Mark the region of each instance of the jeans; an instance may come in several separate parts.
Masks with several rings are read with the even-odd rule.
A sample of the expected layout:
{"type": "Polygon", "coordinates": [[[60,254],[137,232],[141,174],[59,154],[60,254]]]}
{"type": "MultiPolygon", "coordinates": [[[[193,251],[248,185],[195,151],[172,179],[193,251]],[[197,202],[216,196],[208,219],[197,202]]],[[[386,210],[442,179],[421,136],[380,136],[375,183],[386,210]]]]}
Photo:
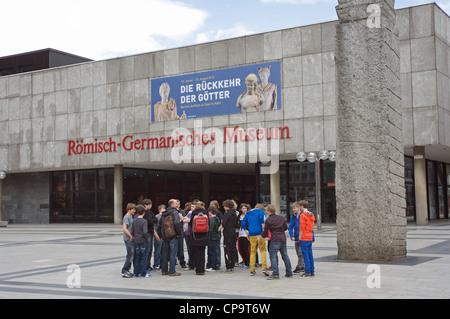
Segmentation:
{"type": "Polygon", "coordinates": [[[304,261],[302,254],[302,252],[300,247],[300,243],[301,242],[297,241],[295,243],[295,249],[298,259],[297,265],[296,268],[298,268],[300,270],[304,270],[305,266],[304,261]]]}
{"type": "Polygon", "coordinates": [[[145,276],[146,274],[147,258],[149,250],[149,243],[147,240],[146,242],[140,243],[135,243],[136,251],[135,253],[136,255],[135,263],[134,268],[134,274],[138,276],[138,275],[145,276]]]}
{"type": "Polygon", "coordinates": [[[218,256],[217,251],[220,244],[219,240],[210,240],[208,246],[208,255],[207,268],[218,269],[217,267],[218,261],[218,256]]]}
{"type": "Polygon", "coordinates": [[[161,261],[161,271],[164,273],[170,272],[168,273],[171,274],[175,273],[175,268],[176,260],[177,256],[178,242],[177,238],[174,238],[170,240],[163,240],[162,246],[161,261]],[[170,261],[170,269],[168,264],[170,261]]]}
{"type": "Polygon", "coordinates": [[[286,269],[286,275],[291,276],[292,272],[290,260],[287,251],[286,241],[280,242],[275,242],[271,241],[270,245],[269,250],[270,259],[273,272],[272,275],[275,276],[279,276],[279,266],[277,262],[277,255],[278,251],[280,252],[286,269]]]}
{"type": "Polygon", "coordinates": [[[127,255],[126,256],[125,262],[122,269],[122,273],[124,273],[128,271],[130,271],[132,263],[133,263],[135,252],[135,245],[134,241],[131,241],[127,240],[129,241],[124,241],[126,248],[127,255]]]}
{"type": "Polygon", "coordinates": [[[161,259],[162,243],[162,239],[161,241],[157,241],[155,238],[154,243],[154,259],[153,268],[158,267],[160,267],[161,263],[161,259]]]}
{"type": "Polygon", "coordinates": [[[314,268],[314,260],[312,252],[312,241],[300,241],[300,246],[302,251],[303,259],[304,257],[305,269],[305,273],[308,274],[314,274],[315,269],[314,268]]]}

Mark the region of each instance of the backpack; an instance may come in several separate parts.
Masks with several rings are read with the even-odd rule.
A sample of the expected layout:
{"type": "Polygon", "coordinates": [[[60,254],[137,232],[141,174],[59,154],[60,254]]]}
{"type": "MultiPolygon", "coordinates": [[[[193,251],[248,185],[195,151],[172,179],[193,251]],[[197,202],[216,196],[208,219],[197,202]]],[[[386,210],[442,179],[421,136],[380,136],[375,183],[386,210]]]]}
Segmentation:
{"type": "Polygon", "coordinates": [[[202,213],[200,213],[194,217],[193,224],[193,230],[192,228],[193,233],[207,233],[209,230],[209,220],[207,216],[202,213]]]}
{"type": "Polygon", "coordinates": [[[174,226],[174,219],[173,214],[170,214],[164,218],[163,226],[164,228],[164,234],[166,239],[170,239],[174,237],[175,237],[176,233],[174,226]]]}

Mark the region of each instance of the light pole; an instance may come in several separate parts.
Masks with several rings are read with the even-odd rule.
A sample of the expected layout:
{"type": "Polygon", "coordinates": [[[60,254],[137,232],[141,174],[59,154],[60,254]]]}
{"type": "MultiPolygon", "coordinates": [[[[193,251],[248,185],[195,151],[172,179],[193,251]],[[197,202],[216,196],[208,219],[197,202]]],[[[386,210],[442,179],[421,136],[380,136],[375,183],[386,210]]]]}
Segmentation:
{"type": "Polygon", "coordinates": [[[298,152],[296,156],[298,161],[303,162],[306,160],[311,163],[315,163],[315,177],[316,199],[316,204],[317,226],[317,230],[320,231],[321,229],[321,179],[320,160],[325,160],[336,161],[336,152],[333,151],[321,150],[318,156],[315,152],[311,152],[307,154],[304,152],[298,152]]]}

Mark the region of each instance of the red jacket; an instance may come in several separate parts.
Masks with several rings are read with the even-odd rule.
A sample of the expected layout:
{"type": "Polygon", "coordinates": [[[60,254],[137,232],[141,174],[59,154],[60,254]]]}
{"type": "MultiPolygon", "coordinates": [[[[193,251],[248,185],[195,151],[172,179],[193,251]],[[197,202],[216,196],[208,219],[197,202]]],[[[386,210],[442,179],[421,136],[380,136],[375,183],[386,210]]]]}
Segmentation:
{"type": "Polygon", "coordinates": [[[300,239],[302,241],[312,241],[313,239],[313,231],[315,219],[313,212],[305,211],[301,213],[300,218],[300,222],[299,231],[303,233],[300,239]]]}

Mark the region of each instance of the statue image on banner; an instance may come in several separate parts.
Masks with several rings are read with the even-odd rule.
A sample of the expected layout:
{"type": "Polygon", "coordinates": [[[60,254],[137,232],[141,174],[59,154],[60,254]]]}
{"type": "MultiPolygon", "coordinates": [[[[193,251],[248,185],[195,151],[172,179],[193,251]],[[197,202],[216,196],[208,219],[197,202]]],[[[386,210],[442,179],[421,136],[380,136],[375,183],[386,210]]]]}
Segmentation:
{"type": "Polygon", "coordinates": [[[184,113],[181,117],[177,115],[177,108],[175,100],[172,98],[169,99],[170,88],[169,84],[166,82],[161,84],[159,91],[161,97],[161,101],[157,102],[154,107],[154,117],[155,121],[162,121],[180,119],[185,119],[186,117],[184,113]]]}
{"type": "Polygon", "coordinates": [[[281,68],[280,61],[267,62],[214,70],[156,78],[151,78],[150,89],[150,101],[149,105],[151,122],[159,122],[225,115],[261,112],[282,109],[281,92],[281,68]]]}
{"type": "Polygon", "coordinates": [[[261,107],[264,103],[264,97],[258,93],[256,89],[257,87],[258,79],[256,75],[250,72],[245,79],[245,83],[247,90],[245,91],[238,97],[236,107],[243,112],[256,112],[260,111],[261,107]]]}
{"type": "Polygon", "coordinates": [[[270,64],[269,67],[264,67],[258,68],[258,74],[262,82],[256,86],[256,92],[261,95],[265,99],[260,110],[261,111],[276,110],[278,109],[277,104],[277,85],[273,83],[269,83],[268,80],[271,74],[270,70],[271,66],[270,64]]]}

